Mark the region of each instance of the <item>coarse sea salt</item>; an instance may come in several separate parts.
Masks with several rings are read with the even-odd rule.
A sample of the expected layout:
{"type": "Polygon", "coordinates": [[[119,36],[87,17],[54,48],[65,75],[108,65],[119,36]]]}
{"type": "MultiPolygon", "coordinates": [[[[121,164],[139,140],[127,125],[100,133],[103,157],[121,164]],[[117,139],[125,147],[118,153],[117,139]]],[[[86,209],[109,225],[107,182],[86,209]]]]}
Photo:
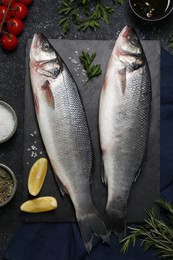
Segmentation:
{"type": "MultiPolygon", "coordinates": [[[[37,138],[37,132],[35,129],[31,134],[30,132],[30,136],[32,140],[32,142],[30,146],[30,147],[27,148],[27,150],[30,154],[31,159],[32,158],[36,158],[38,156],[43,154],[43,151],[40,151],[38,146],[37,148],[37,140],[34,139],[37,138]]],[[[26,163],[29,164],[29,163],[30,162],[26,163]]]]}
{"type": "Polygon", "coordinates": [[[9,108],[7,108],[0,104],[0,141],[2,141],[8,137],[9,136],[10,136],[13,131],[15,124],[15,122],[13,116],[8,109],[9,108]]]}

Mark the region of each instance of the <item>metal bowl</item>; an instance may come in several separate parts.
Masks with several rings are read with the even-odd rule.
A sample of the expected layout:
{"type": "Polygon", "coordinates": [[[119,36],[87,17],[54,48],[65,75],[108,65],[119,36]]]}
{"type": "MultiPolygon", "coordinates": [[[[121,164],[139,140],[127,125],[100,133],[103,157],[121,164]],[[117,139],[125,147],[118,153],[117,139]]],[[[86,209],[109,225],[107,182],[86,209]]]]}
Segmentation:
{"type": "Polygon", "coordinates": [[[159,21],[165,18],[172,12],[173,8],[173,0],[147,0],[129,0],[129,4],[131,8],[135,15],[136,15],[140,18],[146,21],[151,21],[151,22],[155,21],[159,21]]]}
{"type": "Polygon", "coordinates": [[[17,116],[15,112],[11,106],[7,103],[3,101],[0,101],[0,106],[1,106],[8,111],[11,115],[13,119],[14,123],[13,127],[10,132],[9,132],[7,136],[6,136],[1,139],[0,137],[0,143],[3,143],[10,139],[14,134],[17,128],[17,122],[18,124],[17,116]]]}
{"type": "MultiPolygon", "coordinates": [[[[0,163],[0,170],[3,169],[1,170],[5,170],[6,173],[9,174],[10,177],[12,181],[13,185],[13,187],[11,191],[10,192],[9,196],[2,202],[0,202],[0,207],[4,206],[5,205],[10,202],[14,195],[16,191],[17,187],[17,181],[15,176],[13,172],[10,168],[5,165],[0,163]]],[[[1,194],[1,190],[0,192],[1,194]]]]}

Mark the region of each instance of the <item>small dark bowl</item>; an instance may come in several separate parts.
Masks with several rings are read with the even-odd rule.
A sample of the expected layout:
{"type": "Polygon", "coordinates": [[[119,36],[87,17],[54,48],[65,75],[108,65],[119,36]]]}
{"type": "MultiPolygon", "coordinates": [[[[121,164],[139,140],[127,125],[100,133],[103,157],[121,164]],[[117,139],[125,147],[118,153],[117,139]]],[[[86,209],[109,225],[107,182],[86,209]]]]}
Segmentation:
{"type": "Polygon", "coordinates": [[[0,105],[10,113],[13,118],[14,121],[14,125],[12,130],[9,134],[9,135],[2,139],[0,139],[0,144],[5,142],[9,140],[14,134],[16,132],[18,121],[17,116],[14,110],[9,104],[5,102],[0,100],[0,105]]]}
{"type": "Polygon", "coordinates": [[[13,184],[13,188],[10,194],[6,200],[0,203],[0,207],[4,206],[5,205],[10,202],[13,197],[15,194],[17,187],[17,180],[14,173],[13,172],[10,168],[5,165],[0,163],[0,168],[4,170],[5,170],[6,173],[9,174],[10,178],[11,177],[13,184]]]}
{"type": "MultiPolygon", "coordinates": [[[[141,0],[129,0],[129,4],[131,8],[135,15],[136,15],[140,18],[146,21],[151,21],[151,22],[155,21],[159,21],[165,18],[172,12],[173,8],[173,0],[167,0],[167,4],[165,4],[166,0],[160,0],[160,2],[157,0],[155,0],[158,5],[158,10],[156,7],[155,12],[155,14],[153,11],[153,15],[151,17],[147,17],[147,15],[144,11],[144,9],[142,9],[146,2],[147,3],[151,1],[147,0],[149,1],[141,0]]],[[[146,5],[145,7],[147,7],[146,5]]]]}

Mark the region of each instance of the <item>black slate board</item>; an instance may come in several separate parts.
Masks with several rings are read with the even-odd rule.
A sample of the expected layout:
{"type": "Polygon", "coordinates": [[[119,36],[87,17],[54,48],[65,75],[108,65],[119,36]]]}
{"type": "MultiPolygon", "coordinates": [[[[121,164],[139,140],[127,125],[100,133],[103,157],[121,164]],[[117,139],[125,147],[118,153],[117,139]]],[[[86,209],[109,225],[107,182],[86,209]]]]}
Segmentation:
{"type": "MultiPolygon", "coordinates": [[[[114,41],[76,40],[62,40],[50,39],[51,42],[64,60],[73,76],[79,88],[82,98],[88,121],[94,149],[94,169],[92,183],[93,200],[102,215],[103,214],[106,201],[106,188],[101,182],[100,173],[101,175],[101,155],[98,136],[98,111],[99,97],[103,81],[104,75],[111,52],[115,42],[114,41]],[[82,86],[86,77],[83,72],[78,57],[83,50],[92,53],[96,51],[97,55],[94,62],[101,64],[102,70],[102,75],[90,81],[86,86],[82,86]]],[[[138,179],[133,185],[129,200],[127,222],[130,223],[142,223],[145,217],[145,210],[153,207],[155,199],[159,197],[160,156],[160,132],[159,128],[160,118],[160,45],[158,41],[141,41],[146,54],[150,69],[152,81],[152,117],[150,129],[148,151],[144,170],[138,179]]],[[[28,56],[31,40],[28,40],[26,52],[26,70],[25,93],[25,113],[24,126],[25,130],[24,139],[24,174],[23,201],[33,198],[28,192],[27,185],[28,173],[33,163],[40,157],[47,157],[40,135],[35,115],[29,76],[28,56]]],[[[58,203],[58,207],[55,211],[36,214],[21,213],[21,220],[27,222],[71,222],[75,221],[75,216],[73,206],[68,196],[62,197],[56,184],[53,172],[49,162],[49,167],[44,185],[39,196],[51,195],[57,198],[58,203]]]]}

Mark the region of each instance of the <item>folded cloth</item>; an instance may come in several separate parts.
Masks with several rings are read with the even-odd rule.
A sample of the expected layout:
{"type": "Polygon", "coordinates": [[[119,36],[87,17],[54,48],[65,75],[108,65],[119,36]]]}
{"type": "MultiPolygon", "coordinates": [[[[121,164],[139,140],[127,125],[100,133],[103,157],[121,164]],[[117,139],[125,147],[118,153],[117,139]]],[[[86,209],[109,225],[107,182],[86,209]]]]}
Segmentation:
{"type": "MultiPolygon", "coordinates": [[[[9,260],[83,260],[93,260],[97,259],[102,260],[111,260],[115,259],[122,260],[126,259],[131,260],[139,259],[142,260],[154,260],[159,258],[151,248],[145,253],[138,240],[135,246],[130,248],[127,254],[121,254],[121,246],[120,246],[117,239],[112,234],[110,246],[103,244],[96,238],[94,240],[94,246],[90,255],[87,254],[83,244],[77,224],[44,223],[31,224],[22,224],[21,226],[10,243],[5,254],[4,259],[9,260]]],[[[172,89],[173,75],[172,71],[173,65],[173,57],[166,51],[162,49],[161,56],[161,193],[168,201],[173,202],[173,133],[172,135],[173,127],[173,122],[172,118],[173,112],[173,87],[172,89]]]]}
{"type": "Polygon", "coordinates": [[[87,254],[83,243],[81,239],[80,233],[76,224],[43,223],[38,224],[22,224],[17,233],[15,237],[11,242],[9,246],[5,255],[5,259],[14,260],[81,260],[91,260],[95,259],[104,260],[111,260],[115,259],[124,260],[126,259],[131,260],[137,259],[144,260],[154,260],[159,258],[151,254],[151,251],[145,253],[139,244],[129,250],[128,254],[121,254],[120,250],[121,248],[118,244],[117,240],[113,235],[112,237],[110,246],[101,243],[95,238],[93,249],[90,256],[87,254]]]}
{"type": "Polygon", "coordinates": [[[161,63],[161,110],[160,114],[161,118],[160,132],[161,134],[160,138],[161,152],[160,162],[161,172],[160,180],[161,188],[161,194],[162,192],[164,196],[165,195],[167,194],[167,198],[168,200],[173,202],[173,189],[171,193],[171,186],[173,187],[173,131],[173,75],[172,71],[173,65],[173,56],[164,50],[162,50],[161,63]],[[167,190],[170,190],[170,192],[167,192],[167,190]]]}

